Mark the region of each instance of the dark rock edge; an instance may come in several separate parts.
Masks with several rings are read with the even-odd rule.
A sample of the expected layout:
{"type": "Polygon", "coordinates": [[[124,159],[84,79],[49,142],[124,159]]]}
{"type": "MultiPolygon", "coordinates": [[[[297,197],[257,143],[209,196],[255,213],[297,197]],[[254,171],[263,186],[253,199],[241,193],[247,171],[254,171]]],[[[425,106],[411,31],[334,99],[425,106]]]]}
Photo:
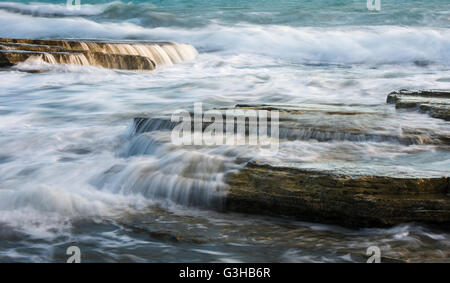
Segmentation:
{"type": "Polygon", "coordinates": [[[428,224],[450,230],[450,210],[449,177],[433,178],[397,178],[381,176],[345,176],[328,172],[278,167],[250,162],[240,171],[229,174],[226,179],[229,189],[225,202],[225,210],[230,211],[262,215],[281,216],[289,216],[299,220],[338,225],[351,228],[374,227],[388,227],[402,223],[417,222],[428,224]]]}

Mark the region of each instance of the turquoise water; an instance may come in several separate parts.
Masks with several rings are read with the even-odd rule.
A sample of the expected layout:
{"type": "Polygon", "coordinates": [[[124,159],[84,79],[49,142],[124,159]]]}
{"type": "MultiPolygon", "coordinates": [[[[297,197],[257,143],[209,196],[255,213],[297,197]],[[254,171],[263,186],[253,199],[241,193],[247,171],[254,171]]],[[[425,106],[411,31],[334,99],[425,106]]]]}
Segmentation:
{"type": "MultiPolygon", "coordinates": [[[[449,27],[449,18],[450,3],[445,0],[433,0],[429,1],[413,0],[381,0],[381,11],[377,11],[368,13],[366,1],[362,0],[345,0],[289,1],[285,0],[277,1],[222,1],[218,0],[210,1],[197,0],[193,1],[102,1],[82,0],[83,9],[78,13],[100,21],[129,22],[145,27],[175,26],[186,27],[199,27],[212,24],[218,24],[231,25],[241,23],[260,25],[275,25],[329,27],[349,25],[355,26],[362,25],[392,25],[440,27],[449,27]]],[[[56,17],[71,14],[61,9],[48,9],[40,8],[36,14],[50,15],[56,17]]],[[[56,0],[44,2],[58,6],[66,1],[56,0]]],[[[17,9],[22,8],[23,13],[29,12],[32,8],[12,6],[17,9]]],[[[28,3],[31,1],[4,1],[18,3],[28,3]]]]}
{"type": "Polygon", "coordinates": [[[192,44],[200,54],[195,60],[159,69],[151,73],[117,71],[85,66],[51,65],[41,62],[27,62],[17,68],[0,70],[0,246],[0,261],[66,261],[65,249],[71,245],[79,245],[84,261],[216,261],[227,262],[268,261],[298,262],[321,261],[363,261],[367,246],[379,245],[384,256],[413,261],[448,261],[450,238],[448,233],[408,222],[390,229],[347,230],[341,227],[228,213],[188,206],[174,197],[155,197],[154,191],[170,191],[176,195],[187,191],[192,198],[202,201],[193,187],[214,194],[215,188],[223,186],[223,175],[242,166],[237,160],[251,160],[300,167],[342,171],[348,173],[405,176],[446,176],[450,170],[449,145],[424,143],[407,144],[399,142],[407,132],[419,132],[419,138],[450,134],[450,123],[417,112],[396,110],[385,102],[388,92],[400,89],[450,89],[450,1],[381,1],[381,11],[368,11],[364,1],[83,1],[80,10],[67,9],[64,1],[41,1],[36,3],[25,1],[0,1],[0,37],[33,38],[90,38],[140,40],[168,40],[192,44]],[[334,129],[339,134],[350,130],[362,130],[369,136],[388,136],[394,139],[323,139],[307,138],[281,141],[278,154],[271,157],[259,156],[254,148],[243,147],[183,148],[170,146],[168,131],[156,131],[137,136],[130,136],[133,118],[170,115],[176,109],[191,109],[194,102],[202,102],[205,108],[230,107],[239,103],[264,103],[318,110],[301,116],[298,121],[302,126],[334,129]],[[359,112],[364,114],[342,116],[325,114],[326,110],[359,112]],[[20,70],[37,67],[47,70],[42,73],[28,73],[20,70]]]}

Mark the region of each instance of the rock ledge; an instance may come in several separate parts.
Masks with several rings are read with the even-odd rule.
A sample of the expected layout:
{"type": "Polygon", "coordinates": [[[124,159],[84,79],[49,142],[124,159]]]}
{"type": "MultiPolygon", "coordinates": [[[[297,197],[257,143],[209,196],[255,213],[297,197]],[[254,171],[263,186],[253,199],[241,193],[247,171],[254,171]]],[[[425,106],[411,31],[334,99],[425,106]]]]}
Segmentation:
{"type": "Polygon", "coordinates": [[[349,227],[381,227],[394,225],[407,222],[418,222],[437,225],[448,229],[450,225],[450,211],[449,178],[396,178],[381,176],[347,176],[325,172],[312,171],[292,168],[275,167],[268,165],[251,162],[240,171],[227,176],[227,182],[229,186],[229,192],[226,199],[226,209],[232,211],[265,215],[291,216],[301,220],[324,223],[336,224],[349,227]]]}

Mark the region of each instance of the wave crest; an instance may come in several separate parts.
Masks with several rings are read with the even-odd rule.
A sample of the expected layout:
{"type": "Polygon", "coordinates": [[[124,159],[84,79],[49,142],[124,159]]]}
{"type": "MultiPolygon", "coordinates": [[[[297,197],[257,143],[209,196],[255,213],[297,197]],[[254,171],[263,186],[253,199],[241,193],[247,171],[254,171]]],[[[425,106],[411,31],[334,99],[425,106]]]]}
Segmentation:
{"type": "Polygon", "coordinates": [[[218,24],[210,25],[200,28],[179,28],[169,27],[147,28],[128,22],[116,23],[103,23],[84,18],[40,18],[0,11],[0,25],[10,27],[0,32],[0,36],[5,37],[40,38],[103,38],[120,39],[169,40],[189,43],[195,46],[200,52],[219,52],[227,54],[257,54],[290,61],[294,63],[362,64],[386,64],[424,62],[434,62],[445,65],[450,64],[450,29],[388,26],[323,28],[313,27],[294,27],[274,25],[268,26],[245,24],[226,26],[218,24]]]}

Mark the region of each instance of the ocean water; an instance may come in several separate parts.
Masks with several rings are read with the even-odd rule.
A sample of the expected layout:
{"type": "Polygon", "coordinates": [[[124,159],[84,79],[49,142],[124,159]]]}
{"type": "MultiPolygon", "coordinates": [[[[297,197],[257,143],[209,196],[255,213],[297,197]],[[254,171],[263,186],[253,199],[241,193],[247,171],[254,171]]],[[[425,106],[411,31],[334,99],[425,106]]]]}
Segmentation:
{"type": "Polygon", "coordinates": [[[450,233],[414,223],[405,223],[392,228],[351,230],[340,227],[292,220],[221,212],[209,200],[223,197],[225,173],[241,168],[243,160],[256,160],[278,165],[341,171],[350,174],[373,174],[403,176],[447,176],[450,171],[450,152],[447,144],[422,142],[435,135],[450,136],[450,123],[414,111],[398,110],[386,103],[387,93],[400,89],[450,89],[450,0],[410,1],[381,0],[381,11],[368,11],[364,0],[334,1],[330,0],[308,1],[242,1],[81,1],[81,10],[68,9],[62,0],[36,2],[22,1],[0,1],[0,37],[48,39],[87,38],[121,40],[167,40],[193,45],[200,54],[193,60],[147,72],[120,71],[87,66],[53,65],[38,61],[24,63],[16,68],[0,69],[0,261],[67,261],[66,248],[73,245],[80,246],[82,261],[221,262],[323,262],[364,261],[366,249],[373,245],[380,246],[383,256],[408,261],[449,261],[450,233]],[[322,140],[317,132],[281,141],[276,156],[260,156],[257,149],[245,146],[186,147],[174,146],[169,142],[170,132],[159,129],[137,135],[133,133],[133,118],[170,115],[175,109],[191,109],[194,102],[202,102],[205,109],[246,104],[270,104],[310,110],[300,121],[307,129],[334,128],[338,134],[322,140]],[[407,130],[418,133],[416,143],[401,142],[407,130]],[[362,130],[366,136],[351,139],[339,134],[362,130]],[[334,111],[358,112],[358,115],[329,115],[334,111]],[[43,73],[24,72],[28,67],[46,69],[43,73]]]}

